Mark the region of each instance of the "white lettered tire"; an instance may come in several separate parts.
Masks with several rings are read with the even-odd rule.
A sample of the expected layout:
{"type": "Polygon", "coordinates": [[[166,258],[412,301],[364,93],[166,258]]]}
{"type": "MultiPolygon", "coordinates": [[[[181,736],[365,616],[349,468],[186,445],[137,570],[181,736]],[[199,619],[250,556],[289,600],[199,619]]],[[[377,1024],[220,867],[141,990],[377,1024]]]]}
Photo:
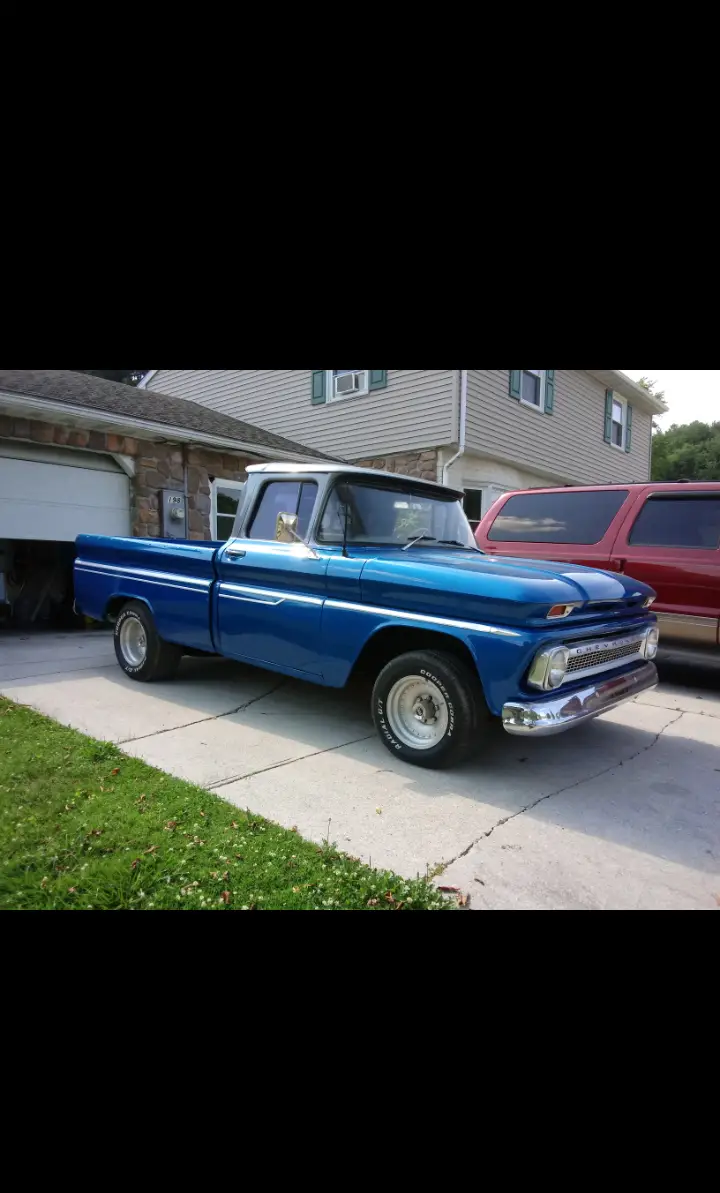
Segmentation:
{"type": "Polygon", "coordinates": [[[124,672],[132,679],[144,682],[171,678],[175,674],[182,655],[182,649],[174,644],[166,642],[158,635],[151,612],[141,601],[131,601],[124,606],[117,617],[114,630],[114,643],[117,660],[124,672]]]}
{"type": "Polygon", "coordinates": [[[469,665],[449,652],[424,650],[399,655],[385,666],[377,677],[372,694],[372,715],[380,740],[393,755],[418,766],[437,768],[453,766],[464,760],[477,744],[481,727],[489,718],[479,679],[469,665]]]}

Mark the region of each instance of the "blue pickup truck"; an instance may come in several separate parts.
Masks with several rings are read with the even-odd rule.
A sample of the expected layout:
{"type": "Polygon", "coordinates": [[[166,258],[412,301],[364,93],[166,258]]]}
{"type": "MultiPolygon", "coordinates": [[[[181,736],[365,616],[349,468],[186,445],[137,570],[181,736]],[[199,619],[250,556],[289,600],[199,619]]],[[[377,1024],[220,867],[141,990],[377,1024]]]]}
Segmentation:
{"type": "Polygon", "coordinates": [[[500,717],[506,732],[534,737],[559,732],[600,714],[656,684],[657,628],[651,588],[626,577],[576,565],[487,555],[477,548],[462,506],[463,493],[430,482],[339,464],[251,465],[231,538],[226,543],[79,535],[75,568],[76,605],[84,615],[114,621],[117,661],[131,679],[145,681],[171,678],[184,653],[215,653],[318,684],[341,688],[359,671],[373,677],[372,716],[381,741],[395,756],[425,767],[449,766],[481,747],[491,718],[500,717]]]}

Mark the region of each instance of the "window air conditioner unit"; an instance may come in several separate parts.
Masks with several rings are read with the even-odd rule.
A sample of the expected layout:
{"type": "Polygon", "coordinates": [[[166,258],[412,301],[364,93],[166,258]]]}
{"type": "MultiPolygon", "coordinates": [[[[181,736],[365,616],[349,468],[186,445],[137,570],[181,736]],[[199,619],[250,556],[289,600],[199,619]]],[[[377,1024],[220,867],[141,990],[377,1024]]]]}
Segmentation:
{"type": "Polygon", "coordinates": [[[334,391],[335,395],[346,394],[357,391],[360,387],[360,377],[359,373],[347,373],[334,377],[334,391]]]}

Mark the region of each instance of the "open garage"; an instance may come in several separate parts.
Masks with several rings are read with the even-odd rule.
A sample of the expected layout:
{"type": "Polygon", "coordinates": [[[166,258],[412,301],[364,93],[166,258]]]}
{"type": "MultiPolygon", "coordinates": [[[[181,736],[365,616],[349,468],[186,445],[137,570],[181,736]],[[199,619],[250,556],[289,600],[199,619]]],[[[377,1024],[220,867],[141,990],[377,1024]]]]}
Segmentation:
{"type": "Polygon", "coordinates": [[[126,535],[130,533],[130,494],[129,477],[110,456],[55,447],[26,444],[0,444],[0,539],[72,542],[79,533],[126,535]]]}
{"type": "Polygon", "coordinates": [[[168,536],[208,541],[228,537],[246,476],[245,464],[270,459],[306,461],[325,456],[284,438],[192,402],[153,393],[92,375],[65,371],[0,371],[0,626],[68,628],[81,623],[73,612],[73,565],[76,537],[81,534],[168,536]],[[167,509],[182,515],[169,522],[167,509]]]}
{"type": "Polygon", "coordinates": [[[54,446],[0,442],[0,567],[5,603],[19,626],[36,624],[71,625],[74,619],[72,609],[72,570],[75,537],[81,533],[127,535],[130,531],[130,478],[111,456],[54,446]]]}

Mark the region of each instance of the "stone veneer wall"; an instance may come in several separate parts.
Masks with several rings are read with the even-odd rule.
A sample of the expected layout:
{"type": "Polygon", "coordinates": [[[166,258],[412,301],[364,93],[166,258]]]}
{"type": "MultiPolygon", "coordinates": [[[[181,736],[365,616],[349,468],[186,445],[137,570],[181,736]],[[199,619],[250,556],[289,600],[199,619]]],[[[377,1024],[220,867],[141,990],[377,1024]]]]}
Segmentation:
{"type": "Polygon", "coordinates": [[[65,446],[103,453],[117,453],[132,457],[135,463],[135,476],[131,480],[131,525],[134,536],[159,537],[161,533],[158,491],[164,489],[183,490],[183,450],[187,452],[188,478],[188,535],[193,540],[209,540],[212,536],[210,521],[211,504],[210,491],[210,477],[242,481],[246,479],[246,465],[252,461],[249,457],[208,449],[161,443],[101,431],[81,429],[45,422],[0,416],[0,439],[13,439],[45,445],[65,446]]]}
{"type": "Polygon", "coordinates": [[[353,461],[356,465],[420,478],[433,481],[438,480],[438,453],[436,449],[429,450],[405,452],[381,456],[377,456],[360,459],[353,461]]]}

